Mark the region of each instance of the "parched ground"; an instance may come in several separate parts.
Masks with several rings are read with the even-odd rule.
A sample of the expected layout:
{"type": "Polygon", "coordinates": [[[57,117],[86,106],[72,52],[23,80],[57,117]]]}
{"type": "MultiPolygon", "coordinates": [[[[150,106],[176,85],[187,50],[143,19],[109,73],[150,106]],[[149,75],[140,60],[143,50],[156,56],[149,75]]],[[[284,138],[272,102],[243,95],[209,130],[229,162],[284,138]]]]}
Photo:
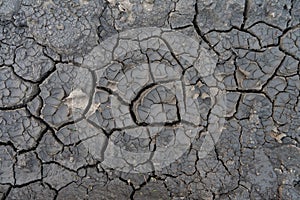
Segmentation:
{"type": "Polygon", "coordinates": [[[78,0],[0,0],[0,198],[21,200],[144,199],[232,199],[241,200],[254,199],[295,200],[300,199],[300,46],[300,0],[78,0]]]}

